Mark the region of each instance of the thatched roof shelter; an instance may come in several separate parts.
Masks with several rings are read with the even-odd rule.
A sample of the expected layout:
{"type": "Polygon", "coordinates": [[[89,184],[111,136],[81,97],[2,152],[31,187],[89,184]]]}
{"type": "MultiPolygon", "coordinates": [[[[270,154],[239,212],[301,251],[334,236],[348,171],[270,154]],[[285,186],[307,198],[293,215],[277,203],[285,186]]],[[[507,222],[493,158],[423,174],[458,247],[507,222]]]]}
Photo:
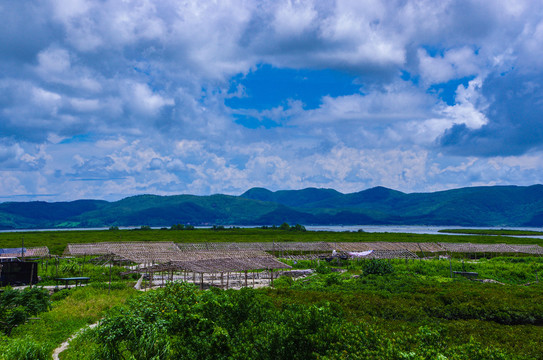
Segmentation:
{"type": "Polygon", "coordinates": [[[450,252],[463,253],[514,253],[537,254],[543,254],[543,248],[537,245],[520,245],[498,244],[485,244],[463,243],[438,243],[443,249],[442,251],[450,252]]]}
{"type": "Polygon", "coordinates": [[[178,243],[177,245],[182,251],[199,250],[248,250],[271,251],[283,252],[288,251],[331,251],[330,244],[325,242],[207,242],[203,243],[178,243]]]}
{"type": "Polygon", "coordinates": [[[136,254],[138,253],[150,255],[156,253],[166,253],[179,250],[173,242],[99,242],[97,243],[88,243],[68,244],[64,252],[65,257],[66,256],[104,255],[121,253],[125,254],[132,253],[136,254]]]}
{"type": "Polygon", "coordinates": [[[339,252],[348,252],[367,251],[371,250],[378,251],[390,251],[429,252],[427,253],[444,251],[438,244],[434,243],[401,242],[340,242],[336,243],[329,243],[330,247],[339,252]]]}
{"type": "MultiPolygon", "coordinates": [[[[247,249],[241,249],[234,243],[210,243],[190,244],[178,247],[172,242],[118,242],[111,243],[68,244],[64,254],[73,256],[94,255],[108,255],[117,260],[124,260],[144,265],[144,269],[171,269],[198,272],[219,272],[290,268],[291,267],[277,260],[271,255],[261,250],[247,249]]],[[[143,270],[135,270],[139,273],[143,270]]]]}
{"type": "Polygon", "coordinates": [[[344,255],[352,252],[362,252],[373,251],[368,258],[417,258],[417,253],[427,254],[443,252],[454,253],[506,253],[543,254],[543,247],[536,245],[483,244],[461,243],[386,242],[272,242],[230,243],[222,242],[182,243],[176,244],[172,242],[100,242],[102,243],[68,244],[63,254],[72,256],[101,255],[111,256],[118,260],[130,261],[147,267],[158,264],[167,264],[178,269],[198,272],[203,271],[207,272],[224,271],[288,268],[288,266],[276,260],[273,256],[314,258],[319,255],[332,253],[332,250],[344,255]]]}
{"type": "Polygon", "coordinates": [[[43,246],[41,247],[36,247],[14,248],[8,248],[0,249],[0,258],[13,257],[47,257],[51,255],[47,246],[43,246]]]}

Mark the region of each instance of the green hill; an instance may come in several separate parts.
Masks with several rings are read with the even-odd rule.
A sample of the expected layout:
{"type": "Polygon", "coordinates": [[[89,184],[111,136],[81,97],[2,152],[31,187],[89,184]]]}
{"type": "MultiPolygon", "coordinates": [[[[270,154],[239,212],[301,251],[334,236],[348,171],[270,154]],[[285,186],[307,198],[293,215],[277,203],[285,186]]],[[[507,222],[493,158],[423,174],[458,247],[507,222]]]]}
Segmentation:
{"type": "Polygon", "coordinates": [[[0,229],[131,226],[146,225],[160,227],[176,224],[209,225],[278,225],[283,222],[311,225],[368,225],[372,224],[413,225],[500,226],[506,227],[525,226],[536,227],[543,226],[543,185],[535,185],[527,187],[511,186],[472,187],[429,193],[405,193],[382,187],[377,187],[350,194],[344,194],[332,189],[309,188],[300,190],[282,190],[273,192],[262,188],[252,188],[240,196],[218,195],[205,196],[181,195],[171,196],[139,195],[112,202],[97,200],[79,200],[71,202],[12,202],[0,203],[0,229]]]}

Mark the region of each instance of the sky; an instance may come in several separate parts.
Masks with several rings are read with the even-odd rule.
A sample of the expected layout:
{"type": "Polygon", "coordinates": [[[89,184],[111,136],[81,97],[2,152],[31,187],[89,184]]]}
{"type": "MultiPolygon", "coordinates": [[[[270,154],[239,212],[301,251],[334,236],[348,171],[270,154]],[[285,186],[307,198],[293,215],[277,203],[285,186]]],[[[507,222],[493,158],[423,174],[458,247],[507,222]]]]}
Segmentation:
{"type": "Polygon", "coordinates": [[[280,190],[310,188],[333,188],[346,194],[381,185],[404,192],[428,192],[470,186],[541,184],[543,171],[543,1],[399,0],[306,1],[52,0],[4,0],[0,2],[0,201],[69,201],[77,199],[102,199],[112,201],[138,194],[240,194],[254,186],[280,190]]]}

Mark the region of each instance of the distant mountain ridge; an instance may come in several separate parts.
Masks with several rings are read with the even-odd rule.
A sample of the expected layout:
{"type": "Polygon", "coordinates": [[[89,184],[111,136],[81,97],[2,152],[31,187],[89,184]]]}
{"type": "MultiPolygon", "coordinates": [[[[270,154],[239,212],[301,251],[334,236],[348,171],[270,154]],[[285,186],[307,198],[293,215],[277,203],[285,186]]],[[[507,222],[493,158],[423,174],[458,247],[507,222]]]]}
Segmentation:
{"type": "Polygon", "coordinates": [[[535,227],[543,226],[543,185],[526,186],[504,186],[470,187],[427,193],[405,193],[383,187],[376,187],[354,193],[344,194],[333,189],[308,188],[300,190],[286,190],[272,191],[262,188],[253,188],[238,196],[220,194],[207,196],[183,195],[166,196],[150,195],[137,195],[113,202],[98,200],[80,200],[69,202],[10,202],[0,203],[0,229],[99,227],[144,225],[166,227],[176,224],[209,225],[278,225],[284,222],[308,225],[417,225],[535,227]]]}

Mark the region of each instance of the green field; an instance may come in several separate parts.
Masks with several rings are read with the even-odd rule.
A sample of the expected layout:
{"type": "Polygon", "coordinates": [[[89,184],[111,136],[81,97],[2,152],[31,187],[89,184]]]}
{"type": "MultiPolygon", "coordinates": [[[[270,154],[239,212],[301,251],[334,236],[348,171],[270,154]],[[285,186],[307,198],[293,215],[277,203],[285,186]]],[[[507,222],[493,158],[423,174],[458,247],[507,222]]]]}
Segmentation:
{"type": "Polygon", "coordinates": [[[541,231],[518,230],[504,229],[497,229],[499,230],[493,229],[443,229],[438,231],[441,233],[458,234],[485,235],[494,235],[501,236],[499,235],[510,236],[543,236],[543,232],[541,231]]]}
{"type": "MultiPolygon", "coordinates": [[[[189,284],[179,284],[139,294],[126,287],[134,282],[115,281],[111,295],[107,295],[107,286],[96,283],[86,288],[64,291],[54,295],[52,310],[39,315],[40,320],[18,327],[10,338],[0,337],[0,359],[45,359],[52,350],[78,328],[104,317],[101,325],[80,335],[60,359],[176,359],[187,358],[210,359],[518,359],[543,359],[543,283],[536,282],[536,274],[543,272],[543,258],[498,258],[474,261],[442,260],[344,261],[332,264],[321,262],[315,274],[295,281],[286,277],[276,279],[275,288],[201,291],[189,284]],[[493,279],[501,283],[485,283],[449,277],[450,265],[455,270],[477,271],[482,279],[493,279]],[[32,350],[32,357],[25,357],[32,350]],[[341,268],[343,273],[333,272],[341,268]]],[[[293,266],[301,268],[313,263],[300,261],[293,266]]]]}
{"type": "MultiPolygon", "coordinates": [[[[78,259],[51,260],[39,263],[38,274],[43,280],[42,284],[53,284],[56,276],[90,275],[91,283],[88,287],[61,291],[52,295],[50,310],[33,316],[37,318],[15,328],[9,337],[0,334],[0,360],[47,359],[53,350],[79,328],[103,318],[102,325],[79,336],[60,359],[174,359],[187,358],[210,359],[537,359],[543,359],[543,281],[543,257],[515,256],[473,260],[467,258],[420,260],[396,260],[320,262],[283,260],[295,268],[315,268],[314,275],[297,280],[282,276],[274,282],[274,288],[201,291],[189,284],[179,284],[143,293],[132,290],[136,277],[121,277],[122,267],[112,267],[112,286],[109,292],[109,268],[78,259]],[[450,276],[452,271],[477,272],[481,282],[450,276]]],[[[541,244],[539,239],[476,235],[435,235],[347,232],[298,232],[266,229],[198,229],[181,231],[163,230],[81,231],[6,233],[0,234],[1,247],[16,247],[24,236],[25,246],[47,246],[56,254],[61,254],[66,244],[103,241],[172,241],[176,242],[233,241],[259,242],[266,241],[406,241],[541,244]]]]}
{"type": "Polygon", "coordinates": [[[301,232],[254,228],[247,229],[239,228],[232,229],[228,229],[216,231],[211,229],[179,230],[116,230],[90,231],[53,231],[31,232],[0,233],[0,245],[5,248],[20,247],[23,241],[26,247],[48,246],[52,254],[61,255],[68,243],[83,243],[121,241],[166,241],[195,243],[200,242],[300,242],[310,241],[335,242],[372,242],[376,241],[399,242],[464,242],[479,243],[536,244],[543,245],[543,239],[509,237],[505,236],[493,236],[467,235],[457,236],[441,234],[437,235],[401,233],[334,232],[328,231],[311,231],[301,232]]]}

